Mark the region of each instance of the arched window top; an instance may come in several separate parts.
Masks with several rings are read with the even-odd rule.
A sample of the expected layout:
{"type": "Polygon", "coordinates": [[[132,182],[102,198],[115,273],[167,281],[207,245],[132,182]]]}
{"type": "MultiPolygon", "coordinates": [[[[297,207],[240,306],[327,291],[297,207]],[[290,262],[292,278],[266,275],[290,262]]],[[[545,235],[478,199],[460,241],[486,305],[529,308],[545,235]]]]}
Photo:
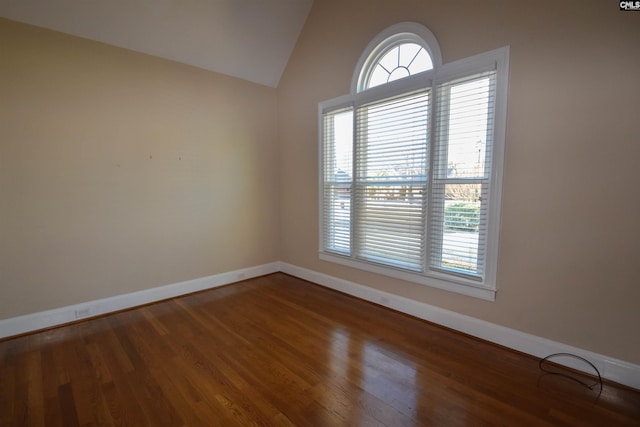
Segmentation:
{"type": "Polygon", "coordinates": [[[367,47],[359,59],[352,82],[352,93],[358,92],[415,74],[433,69],[441,65],[441,52],[435,36],[425,27],[419,23],[405,22],[387,28],[375,37],[367,47]]]}

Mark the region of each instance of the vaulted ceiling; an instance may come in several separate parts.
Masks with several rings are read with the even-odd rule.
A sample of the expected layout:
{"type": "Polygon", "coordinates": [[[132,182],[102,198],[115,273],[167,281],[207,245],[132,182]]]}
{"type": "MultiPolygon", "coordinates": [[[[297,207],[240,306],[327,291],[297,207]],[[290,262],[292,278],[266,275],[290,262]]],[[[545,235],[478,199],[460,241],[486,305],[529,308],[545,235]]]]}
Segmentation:
{"type": "Polygon", "coordinates": [[[173,60],[272,87],[277,87],[278,83],[314,0],[0,0],[0,16],[22,22],[173,60]]]}

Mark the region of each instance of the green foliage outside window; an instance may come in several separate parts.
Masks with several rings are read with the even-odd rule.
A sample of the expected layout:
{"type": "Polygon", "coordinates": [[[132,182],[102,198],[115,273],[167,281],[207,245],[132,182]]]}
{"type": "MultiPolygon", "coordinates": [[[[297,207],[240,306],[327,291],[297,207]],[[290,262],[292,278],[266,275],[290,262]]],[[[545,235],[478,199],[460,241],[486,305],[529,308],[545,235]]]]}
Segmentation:
{"type": "Polygon", "coordinates": [[[445,211],[445,229],[454,231],[473,232],[479,232],[480,212],[480,208],[479,203],[466,203],[456,203],[446,206],[445,211]]]}

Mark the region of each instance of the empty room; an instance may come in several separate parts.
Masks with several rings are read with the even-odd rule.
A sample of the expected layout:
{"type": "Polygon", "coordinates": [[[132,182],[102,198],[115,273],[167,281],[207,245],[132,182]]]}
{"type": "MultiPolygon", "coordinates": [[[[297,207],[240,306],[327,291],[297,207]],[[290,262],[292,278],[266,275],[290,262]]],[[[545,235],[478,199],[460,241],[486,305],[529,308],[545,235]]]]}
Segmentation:
{"type": "Polygon", "coordinates": [[[0,426],[245,426],[249,425],[306,426],[640,426],[640,177],[640,81],[640,3],[635,1],[255,0],[0,0],[0,426]]]}

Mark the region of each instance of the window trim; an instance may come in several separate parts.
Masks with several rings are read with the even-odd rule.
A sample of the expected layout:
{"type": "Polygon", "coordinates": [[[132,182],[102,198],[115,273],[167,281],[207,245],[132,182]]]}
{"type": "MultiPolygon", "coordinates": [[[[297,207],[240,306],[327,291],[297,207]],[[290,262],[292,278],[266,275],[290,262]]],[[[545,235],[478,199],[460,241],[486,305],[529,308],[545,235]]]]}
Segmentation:
{"type": "MultiPolygon", "coordinates": [[[[487,258],[483,280],[478,281],[451,273],[442,273],[436,270],[429,269],[423,273],[415,273],[358,259],[353,256],[344,256],[324,251],[323,195],[324,191],[323,163],[324,159],[324,142],[323,127],[319,126],[318,132],[319,140],[319,259],[358,269],[490,301],[495,301],[497,289],[496,283],[499,243],[501,197],[505,147],[509,65],[509,45],[446,64],[441,64],[440,52],[434,36],[431,44],[421,43],[433,57],[434,69],[365,90],[357,91],[363,74],[363,67],[372,62],[367,60],[375,52],[384,52],[388,47],[405,38],[392,38],[394,32],[407,33],[407,22],[393,26],[379,34],[369,45],[361,57],[353,76],[351,93],[318,103],[318,123],[323,123],[323,112],[344,107],[354,107],[371,99],[379,99],[388,94],[395,94],[426,86],[431,87],[434,94],[439,83],[490,70],[496,69],[496,83],[493,152],[488,206],[489,210],[485,253],[487,258]]],[[[412,28],[418,27],[426,30],[422,25],[410,23],[412,28]]]]}

